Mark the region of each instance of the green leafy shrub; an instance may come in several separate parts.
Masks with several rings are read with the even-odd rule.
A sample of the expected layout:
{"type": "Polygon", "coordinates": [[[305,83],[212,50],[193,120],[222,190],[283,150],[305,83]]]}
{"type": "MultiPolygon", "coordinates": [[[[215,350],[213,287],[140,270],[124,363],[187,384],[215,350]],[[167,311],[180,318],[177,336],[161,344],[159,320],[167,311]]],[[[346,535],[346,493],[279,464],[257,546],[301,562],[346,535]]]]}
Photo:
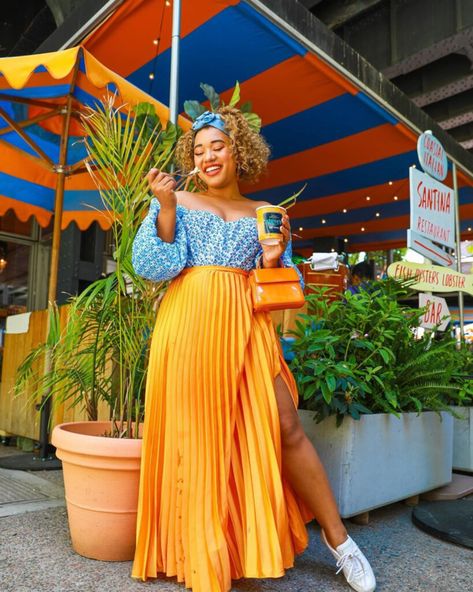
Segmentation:
{"type": "Polygon", "coordinates": [[[420,311],[400,303],[399,299],[407,294],[407,289],[392,279],[372,283],[369,288],[354,295],[347,292],[343,299],[334,301],[327,298],[326,288],[315,288],[313,293],[307,297],[309,308],[308,314],[300,315],[291,348],[295,356],[290,365],[299,387],[301,408],[314,411],[316,420],[320,421],[329,415],[336,415],[339,424],[347,414],[358,420],[361,414],[376,413],[392,413],[397,415],[402,412],[429,410],[439,411],[447,409],[449,403],[468,399],[471,394],[471,383],[464,369],[464,356],[457,351],[455,341],[447,336],[436,342],[429,332],[419,339],[415,338],[414,329],[418,326],[420,311]]]}

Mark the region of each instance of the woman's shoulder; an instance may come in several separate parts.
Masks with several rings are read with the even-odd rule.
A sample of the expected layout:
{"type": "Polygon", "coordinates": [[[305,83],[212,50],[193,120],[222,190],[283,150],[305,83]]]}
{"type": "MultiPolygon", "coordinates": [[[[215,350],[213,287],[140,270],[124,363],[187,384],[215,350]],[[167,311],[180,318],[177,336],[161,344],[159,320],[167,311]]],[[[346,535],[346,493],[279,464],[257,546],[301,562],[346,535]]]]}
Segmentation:
{"type": "Polygon", "coordinates": [[[177,204],[184,207],[192,209],[197,200],[195,199],[198,194],[187,191],[177,191],[176,194],[177,204]]]}

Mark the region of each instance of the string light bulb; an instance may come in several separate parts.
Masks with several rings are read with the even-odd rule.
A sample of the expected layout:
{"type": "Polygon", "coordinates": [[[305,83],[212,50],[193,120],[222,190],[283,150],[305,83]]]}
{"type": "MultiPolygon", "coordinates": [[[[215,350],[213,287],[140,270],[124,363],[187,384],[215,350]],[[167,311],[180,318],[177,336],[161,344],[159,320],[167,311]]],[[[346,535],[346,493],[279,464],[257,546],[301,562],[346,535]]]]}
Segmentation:
{"type": "Polygon", "coordinates": [[[348,238],[344,238],[344,243],[348,243],[348,238]]]}
{"type": "Polygon", "coordinates": [[[377,211],[375,215],[377,216],[375,217],[380,217],[380,213],[378,212],[377,211]]]}
{"type": "Polygon", "coordinates": [[[343,211],[343,213],[347,213],[347,209],[345,208],[341,211],[343,211]]]}
{"type": "Polygon", "coordinates": [[[150,73],[149,75],[149,79],[152,80],[154,80],[154,73],[150,73]]]}
{"type": "Polygon", "coordinates": [[[303,231],[303,227],[299,227],[299,231],[303,231]]]}
{"type": "Polygon", "coordinates": [[[153,44],[157,46],[158,44],[158,39],[154,39],[153,42],[153,44]]]}
{"type": "Polygon", "coordinates": [[[0,274],[4,271],[7,266],[8,262],[7,261],[7,247],[6,243],[2,242],[0,244],[0,274]]]}
{"type": "Polygon", "coordinates": [[[370,201],[371,199],[371,197],[370,196],[366,196],[366,201],[370,201]]]}
{"type": "Polygon", "coordinates": [[[469,227],[467,228],[468,232],[471,232],[473,230],[471,229],[473,228],[469,227]]]}
{"type": "Polygon", "coordinates": [[[398,200],[398,196],[394,196],[393,200],[394,199],[396,202],[398,200]]]}
{"type": "Polygon", "coordinates": [[[165,3],[165,4],[168,8],[171,4],[171,1],[170,0],[166,0],[165,3]]]}
{"type": "Polygon", "coordinates": [[[364,232],[365,231],[365,227],[361,227],[361,232],[364,232]]]}
{"type": "Polygon", "coordinates": [[[388,184],[388,185],[392,186],[390,185],[393,185],[393,182],[391,181],[389,181],[388,184]]]}
{"type": "Polygon", "coordinates": [[[321,221],[322,224],[325,224],[326,222],[325,218],[324,220],[323,218],[321,221]]]}

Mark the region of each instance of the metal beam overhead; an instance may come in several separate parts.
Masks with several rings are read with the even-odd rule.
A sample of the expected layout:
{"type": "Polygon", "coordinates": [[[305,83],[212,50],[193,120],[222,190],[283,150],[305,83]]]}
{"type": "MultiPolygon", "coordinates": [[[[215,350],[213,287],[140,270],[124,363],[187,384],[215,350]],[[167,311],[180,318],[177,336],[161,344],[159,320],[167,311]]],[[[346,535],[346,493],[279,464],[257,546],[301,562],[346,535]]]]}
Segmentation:
{"type": "Polygon", "coordinates": [[[448,131],[452,139],[459,142],[462,147],[469,149],[473,146],[473,0],[383,0],[368,6],[369,2],[363,3],[359,0],[326,0],[313,7],[311,12],[330,27],[343,21],[342,25],[336,29],[336,33],[379,70],[410,98],[413,103],[424,110],[444,130],[448,131]],[[351,20],[344,20],[349,13],[355,15],[351,20]],[[360,12],[362,3],[367,9],[360,12]]]}
{"type": "Polygon", "coordinates": [[[395,84],[413,100],[415,104],[421,107],[447,98],[473,88],[473,81],[472,62],[465,54],[453,53],[405,75],[392,79],[395,84]]]}
{"type": "Polygon", "coordinates": [[[318,4],[316,8],[316,16],[321,20],[331,29],[335,29],[360,16],[383,2],[383,0],[327,0],[318,4]]]}
{"type": "Polygon", "coordinates": [[[391,64],[381,69],[382,73],[387,77],[391,79],[414,71],[452,53],[461,53],[464,48],[472,45],[473,41],[473,26],[468,29],[454,34],[414,53],[394,64],[391,64]]]}
{"type": "Polygon", "coordinates": [[[469,90],[444,100],[425,106],[423,110],[436,120],[440,122],[443,128],[446,129],[445,125],[447,121],[456,119],[456,122],[449,125],[448,129],[467,123],[458,118],[460,118],[472,112],[473,108],[473,90],[469,88],[469,90]]]}

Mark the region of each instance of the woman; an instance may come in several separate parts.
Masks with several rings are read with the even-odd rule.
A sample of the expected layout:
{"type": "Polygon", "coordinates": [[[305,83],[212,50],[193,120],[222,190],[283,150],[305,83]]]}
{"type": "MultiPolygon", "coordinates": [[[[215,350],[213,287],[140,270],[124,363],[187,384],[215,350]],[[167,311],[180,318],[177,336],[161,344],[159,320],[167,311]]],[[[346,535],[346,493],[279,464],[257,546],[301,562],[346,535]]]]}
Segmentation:
{"type": "Polygon", "coordinates": [[[200,193],[176,192],[174,178],[153,168],[147,177],[154,196],[148,215],[139,230],[134,244],[133,263],[138,274],[155,281],[173,279],[159,308],[149,361],[135,561],[132,575],[143,580],[160,572],[176,577],[195,592],[225,592],[231,589],[231,579],[281,577],[307,545],[306,522],[315,517],[322,528],[322,540],[327,544],[351,587],[360,592],[372,592],[376,583],[368,562],[343,527],[324,469],[301,427],[296,410],[297,396],[295,382],[285,362],[269,314],[253,312],[247,277],[259,258],[264,267],[292,265],[289,219],[283,217],[281,243],[274,246],[259,245],[254,208],[266,204],[245,198],[239,191],[240,180],[253,180],[263,172],[270,152],[262,137],[251,130],[240,110],[224,106],[218,113],[203,113],[178,143],[176,155],[184,171],[198,167],[198,184],[205,188],[200,193]]]}

